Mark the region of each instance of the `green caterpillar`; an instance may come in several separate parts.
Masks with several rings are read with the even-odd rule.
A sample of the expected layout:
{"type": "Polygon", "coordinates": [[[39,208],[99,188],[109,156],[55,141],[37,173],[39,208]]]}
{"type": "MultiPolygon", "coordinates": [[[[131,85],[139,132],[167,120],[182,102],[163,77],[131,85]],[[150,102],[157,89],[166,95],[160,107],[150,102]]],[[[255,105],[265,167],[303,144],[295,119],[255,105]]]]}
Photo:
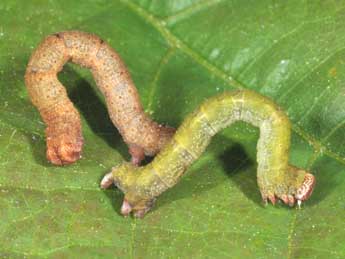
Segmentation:
{"type": "Polygon", "coordinates": [[[133,212],[135,217],[143,217],[152,207],[156,198],[162,193],[176,184],[186,170],[204,151],[215,134],[237,121],[244,121],[260,128],[260,135],[257,146],[257,179],[263,200],[267,203],[268,198],[274,205],[277,197],[292,207],[297,199],[299,205],[310,196],[315,184],[315,179],[312,174],[302,169],[289,165],[289,155],[291,127],[289,119],[283,111],[271,100],[247,89],[224,93],[208,99],[198,108],[186,118],[171,140],[161,151],[149,165],[143,167],[139,167],[126,163],[112,169],[112,173],[106,174],[101,183],[101,188],[108,188],[113,182],[125,195],[121,210],[123,216],[133,212]]]}

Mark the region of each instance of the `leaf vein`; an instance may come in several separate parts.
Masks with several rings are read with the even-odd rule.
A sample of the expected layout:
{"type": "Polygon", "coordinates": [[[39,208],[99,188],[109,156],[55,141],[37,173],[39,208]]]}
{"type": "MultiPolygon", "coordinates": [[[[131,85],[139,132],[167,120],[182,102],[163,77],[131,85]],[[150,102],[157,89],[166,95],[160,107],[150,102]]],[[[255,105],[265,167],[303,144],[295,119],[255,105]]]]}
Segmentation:
{"type": "Polygon", "coordinates": [[[279,97],[277,101],[281,101],[287,97],[295,88],[309,76],[313,73],[318,69],[331,58],[336,55],[343,51],[345,48],[345,46],[343,46],[335,50],[334,51],[333,53],[325,57],[322,61],[318,63],[309,71],[302,76],[283,94],[279,97]]]}
{"type": "Polygon", "coordinates": [[[324,18],[318,19],[306,22],[303,22],[294,28],[287,32],[282,35],[278,40],[274,41],[274,43],[269,46],[255,57],[252,60],[245,68],[241,73],[242,74],[246,73],[249,70],[266,54],[273,48],[279,44],[281,42],[287,38],[294,35],[296,33],[300,31],[303,27],[307,25],[324,21],[328,19],[328,17],[326,17],[324,18]]]}
{"type": "Polygon", "coordinates": [[[165,17],[164,20],[168,25],[171,25],[193,15],[197,14],[198,12],[202,11],[206,8],[207,8],[218,4],[225,1],[223,0],[205,0],[199,2],[180,11],[172,15],[165,17]]]}
{"type": "MultiPolygon", "coordinates": [[[[172,45],[184,52],[199,64],[206,68],[212,74],[227,82],[230,86],[241,89],[246,88],[242,83],[236,80],[230,75],[227,74],[223,71],[217,67],[201,56],[178,38],[167,29],[164,24],[155,18],[146,11],[136,4],[127,0],[120,0],[135,12],[148,22],[161,33],[164,38],[172,45]]],[[[301,129],[295,125],[293,128],[294,131],[304,139],[308,141],[315,147],[317,147],[317,151],[321,146],[325,150],[325,154],[330,157],[335,159],[345,165],[345,158],[333,151],[324,146],[317,140],[301,129]]],[[[334,53],[330,55],[310,71],[312,72],[314,71],[331,57],[336,54],[345,49],[345,47],[341,47],[334,53]]],[[[304,76],[294,84],[294,88],[302,81],[308,76],[304,76]]]]}
{"type": "MultiPolygon", "coordinates": [[[[195,231],[178,229],[174,229],[164,228],[153,226],[145,226],[146,229],[156,230],[175,233],[181,234],[194,235],[201,235],[214,234],[218,235],[227,234],[234,234],[243,235],[254,236],[252,235],[254,234],[243,231],[235,230],[237,231],[216,231],[212,230],[202,231],[195,231]]],[[[267,235],[263,235],[261,232],[260,236],[269,239],[286,240],[286,238],[278,236],[267,235]]]]}
{"type": "Polygon", "coordinates": [[[161,74],[162,71],[165,64],[167,64],[169,60],[174,53],[175,52],[175,48],[169,48],[167,52],[164,55],[159,63],[158,67],[156,71],[152,82],[149,96],[148,107],[147,109],[149,113],[152,113],[152,106],[154,101],[154,97],[157,87],[157,83],[161,74]]]}

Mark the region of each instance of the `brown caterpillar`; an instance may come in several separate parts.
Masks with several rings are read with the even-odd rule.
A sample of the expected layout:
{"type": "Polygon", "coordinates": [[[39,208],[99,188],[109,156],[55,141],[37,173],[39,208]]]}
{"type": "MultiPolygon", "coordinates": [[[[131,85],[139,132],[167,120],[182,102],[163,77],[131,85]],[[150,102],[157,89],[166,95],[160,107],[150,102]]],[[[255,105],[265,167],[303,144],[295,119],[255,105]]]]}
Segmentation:
{"type": "Polygon", "coordinates": [[[145,155],[153,156],[170,140],[175,131],[171,128],[160,125],[153,121],[144,113],[138,93],[126,68],[119,55],[105,42],[95,35],[78,31],[68,31],[54,34],[45,38],[34,52],[31,57],[26,70],[25,80],[32,102],[38,109],[46,125],[47,153],[47,159],[54,164],[60,165],[73,163],[80,158],[83,141],[79,114],[68,97],[64,86],[58,81],[57,76],[66,62],[71,61],[90,69],[97,85],[105,97],[108,110],[112,121],[119,131],[128,146],[134,164],[139,164],[145,155]]]}
{"type": "Polygon", "coordinates": [[[151,163],[144,167],[136,167],[130,164],[126,163],[114,168],[111,173],[105,175],[101,183],[101,188],[107,188],[113,183],[124,192],[125,196],[121,211],[122,215],[127,215],[132,211],[136,217],[143,217],[152,207],[155,199],[163,192],[177,183],[186,170],[204,151],[214,135],[226,127],[239,120],[247,122],[260,128],[260,135],[257,146],[257,180],[263,200],[267,203],[268,198],[275,205],[277,197],[285,203],[294,206],[296,198],[299,204],[310,197],[315,184],[315,179],[312,174],[302,169],[289,165],[289,155],[291,127],[289,119],[281,109],[271,100],[252,91],[246,90],[239,90],[222,94],[207,100],[198,108],[186,118],[171,140],[155,158],[151,163]]]}

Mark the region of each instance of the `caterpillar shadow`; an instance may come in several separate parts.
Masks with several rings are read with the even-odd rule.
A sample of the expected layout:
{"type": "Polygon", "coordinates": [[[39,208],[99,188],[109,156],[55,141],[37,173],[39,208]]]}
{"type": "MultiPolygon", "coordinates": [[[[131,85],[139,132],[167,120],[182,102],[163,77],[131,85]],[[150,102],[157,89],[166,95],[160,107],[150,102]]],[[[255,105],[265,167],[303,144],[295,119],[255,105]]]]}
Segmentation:
{"type": "Polygon", "coordinates": [[[123,200],[124,195],[121,192],[121,191],[113,186],[111,188],[104,190],[102,190],[105,195],[109,200],[113,209],[118,216],[122,216],[122,214],[120,212],[123,200]]]}
{"type": "Polygon", "coordinates": [[[68,95],[71,100],[85,120],[87,124],[94,134],[95,134],[105,141],[110,147],[115,149],[120,152],[121,155],[127,159],[129,158],[126,144],[123,141],[121,136],[110,119],[107,108],[105,104],[92,87],[88,81],[81,76],[69,66],[66,66],[59,79],[64,85],[72,86],[70,87],[66,87],[68,90],[68,95]]]}
{"type": "Polygon", "coordinates": [[[242,145],[236,142],[231,148],[226,149],[224,153],[220,154],[219,158],[222,163],[223,169],[229,178],[246,197],[251,200],[257,204],[262,205],[262,201],[257,183],[257,178],[256,171],[257,167],[254,161],[246,152],[242,145]]]}
{"type": "MultiPolygon", "coordinates": [[[[59,75],[59,80],[66,88],[68,96],[92,132],[99,137],[104,140],[104,142],[112,148],[117,150],[125,159],[129,159],[129,156],[126,145],[122,140],[121,136],[110,120],[106,106],[102,100],[97,94],[88,81],[83,78],[79,73],[74,70],[71,66],[67,65],[59,75]]],[[[47,161],[45,153],[46,151],[45,143],[31,141],[32,135],[33,134],[25,133],[31,144],[31,150],[34,155],[35,162],[47,167],[54,166],[47,161]]],[[[83,125],[83,134],[85,137],[85,125],[83,125]]],[[[84,151],[86,145],[90,144],[84,142],[83,149],[84,151]]],[[[84,138],[87,142],[89,142],[88,140],[84,138]]],[[[78,161],[74,162],[78,164],[78,161]]]]}
{"type": "Polygon", "coordinates": [[[216,174],[220,171],[224,171],[229,181],[231,181],[251,200],[258,204],[262,204],[259,191],[256,180],[256,165],[255,163],[246,152],[242,145],[231,141],[223,135],[217,135],[205,152],[208,153],[201,156],[198,160],[187,172],[187,176],[182,178],[180,182],[176,186],[169,190],[157,199],[157,205],[153,209],[157,209],[166,205],[174,201],[195,196],[214,188],[224,182],[224,175],[216,174]],[[212,172],[215,170],[218,172],[212,172]]]}

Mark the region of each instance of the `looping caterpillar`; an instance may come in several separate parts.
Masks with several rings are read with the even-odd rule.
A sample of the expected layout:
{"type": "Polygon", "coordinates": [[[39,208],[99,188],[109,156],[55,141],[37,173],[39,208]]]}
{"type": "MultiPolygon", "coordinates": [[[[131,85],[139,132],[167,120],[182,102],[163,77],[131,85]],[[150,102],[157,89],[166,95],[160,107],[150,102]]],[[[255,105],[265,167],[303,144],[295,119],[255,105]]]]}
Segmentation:
{"type": "Polygon", "coordinates": [[[235,122],[241,120],[249,123],[260,128],[260,135],[257,146],[257,180],[263,200],[267,203],[269,199],[274,205],[277,198],[281,199],[284,203],[293,206],[297,200],[299,204],[310,197],[315,184],[315,179],[312,174],[302,169],[293,166],[288,163],[289,155],[291,127],[289,119],[281,109],[271,100],[247,89],[224,93],[208,99],[198,108],[185,119],[171,140],[155,158],[151,163],[143,167],[136,167],[128,163],[113,168],[111,173],[105,175],[101,183],[101,188],[108,188],[113,182],[125,195],[121,210],[122,215],[127,215],[132,211],[136,217],[143,217],[151,208],[155,199],[163,192],[177,183],[186,170],[204,151],[215,134],[235,122]]]}
{"type": "Polygon", "coordinates": [[[54,34],[47,37],[43,40],[34,52],[31,57],[26,70],[25,81],[32,102],[38,109],[46,125],[47,151],[47,159],[54,164],[59,165],[72,163],[79,159],[81,155],[83,140],[81,132],[81,121],[77,111],[68,97],[65,88],[57,79],[57,75],[63,68],[64,64],[70,61],[90,69],[97,85],[104,96],[111,119],[129,147],[129,151],[132,156],[132,163],[139,164],[145,155],[154,156],[175,133],[172,128],[160,125],[153,121],[144,113],[138,93],[126,68],[119,55],[105,42],[95,35],[77,31],[68,31],[54,34]]]}

